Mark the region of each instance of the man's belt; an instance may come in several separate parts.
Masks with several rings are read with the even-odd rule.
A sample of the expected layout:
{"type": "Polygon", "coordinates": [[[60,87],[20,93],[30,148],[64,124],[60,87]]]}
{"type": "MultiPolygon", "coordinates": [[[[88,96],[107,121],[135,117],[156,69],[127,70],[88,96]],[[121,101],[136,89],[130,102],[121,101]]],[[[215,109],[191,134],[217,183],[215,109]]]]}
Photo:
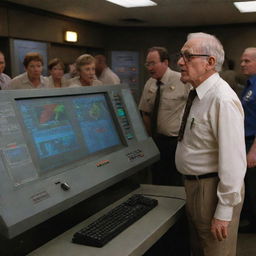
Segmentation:
{"type": "Polygon", "coordinates": [[[211,173],[200,175],[184,175],[185,179],[190,180],[194,180],[203,179],[217,177],[218,175],[218,173],[216,172],[212,173],[211,173]]]}

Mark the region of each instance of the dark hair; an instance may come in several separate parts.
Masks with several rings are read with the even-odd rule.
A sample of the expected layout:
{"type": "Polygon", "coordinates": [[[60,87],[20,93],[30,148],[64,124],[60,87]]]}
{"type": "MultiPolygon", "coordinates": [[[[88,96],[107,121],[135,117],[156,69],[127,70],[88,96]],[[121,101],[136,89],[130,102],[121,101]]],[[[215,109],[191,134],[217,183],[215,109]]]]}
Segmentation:
{"type": "Polygon", "coordinates": [[[35,52],[30,52],[32,53],[27,53],[25,57],[24,58],[23,65],[27,68],[30,62],[33,61],[37,61],[41,62],[42,66],[43,64],[43,58],[39,53],[35,52]]]}
{"type": "Polygon", "coordinates": [[[170,60],[169,55],[167,49],[163,47],[159,47],[155,46],[156,47],[152,47],[148,49],[148,53],[151,52],[157,51],[158,52],[160,57],[160,61],[163,62],[166,60],[169,62],[170,60]]]}
{"type": "Polygon", "coordinates": [[[52,70],[53,67],[59,64],[64,71],[65,67],[65,66],[63,62],[59,58],[55,58],[51,60],[50,60],[48,64],[48,69],[51,70],[52,70]]]}

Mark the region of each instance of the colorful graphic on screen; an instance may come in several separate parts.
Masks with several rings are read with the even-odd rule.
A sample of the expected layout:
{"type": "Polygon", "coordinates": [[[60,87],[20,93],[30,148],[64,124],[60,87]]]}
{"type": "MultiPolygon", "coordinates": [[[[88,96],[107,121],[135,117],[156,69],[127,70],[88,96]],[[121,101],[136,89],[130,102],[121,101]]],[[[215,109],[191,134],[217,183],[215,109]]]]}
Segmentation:
{"type": "Polygon", "coordinates": [[[24,122],[32,136],[39,158],[45,158],[60,154],[66,152],[74,150],[79,148],[77,138],[65,111],[65,107],[63,103],[45,104],[39,103],[39,105],[29,103],[24,105],[24,101],[21,108],[24,122]]]}
{"type": "Polygon", "coordinates": [[[88,95],[74,99],[74,103],[78,120],[83,133],[84,141],[90,153],[97,152],[97,151],[117,145],[121,143],[119,137],[117,133],[111,116],[104,96],[102,95],[94,95],[92,96],[88,95]]]}
{"type": "Polygon", "coordinates": [[[33,152],[38,162],[37,164],[41,170],[47,170],[70,163],[102,150],[121,144],[119,137],[104,94],[92,94],[88,95],[53,97],[17,100],[17,105],[20,111],[24,124],[27,137],[34,146],[34,149],[30,148],[33,152]]]}

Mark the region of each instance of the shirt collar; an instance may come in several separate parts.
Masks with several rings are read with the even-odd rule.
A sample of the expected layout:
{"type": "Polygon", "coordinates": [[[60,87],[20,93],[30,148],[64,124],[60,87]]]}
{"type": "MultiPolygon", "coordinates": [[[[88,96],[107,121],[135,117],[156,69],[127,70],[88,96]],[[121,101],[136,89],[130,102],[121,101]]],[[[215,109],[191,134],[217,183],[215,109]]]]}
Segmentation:
{"type": "Polygon", "coordinates": [[[168,83],[169,72],[171,71],[170,68],[167,68],[166,71],[163,76],[160,80],[162,83],[164,85],[168,83]]]}
{"type": "Polygon", "coordinates": [[[199,99],[200,100],[201,100],[211,87],[214,86],[215,82],[220,78],[219,74],[217,72],[215,73],[208,78],[196,88],[197,95],[199,99]]]}
{"type": "MultiPolygon", "coordinates": [[[[25,71],[24,76],[22,80],[23,83],[25,84],[29,83],[32,87],[33,85],[29,79],[28,76],[27,71],[26,73],[25,71]]],[[[39,86],[43,85],[42,84],[42,77],[40,74],[40,85],[39,86]]]]}

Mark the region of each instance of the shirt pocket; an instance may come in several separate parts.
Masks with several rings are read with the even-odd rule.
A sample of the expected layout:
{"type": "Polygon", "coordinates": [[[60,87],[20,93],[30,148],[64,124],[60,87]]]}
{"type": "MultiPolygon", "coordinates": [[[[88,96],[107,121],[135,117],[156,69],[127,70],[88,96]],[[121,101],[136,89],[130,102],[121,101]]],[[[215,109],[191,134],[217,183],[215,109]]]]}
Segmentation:
{"type": "Polygon", "coordinates": [[[188,118],[186,126],[186,130],[185,143],[186,143],[188,147],[196,149],[203,149],[212,148],[214,142],[214,138],[212,132],[211,126],[209,120],[206,120],[195,117],[191,116],[193,117],[188,118]]]}
{"type": "Polygon", "coordinates": [[[146,103],[147,104],[150,106],[151,109],[154,105],[156,94],[157,88],[152,87],[150,88],[149,88],[145,97],[146,103]]]}
{"type": "Polygon", "coordinates": [[[162,91],[161,100],[161,107],[162,109],[166,109],[168,110],[172,108],[172,106],[176,106],[178,104],[176,103],[180,101],[180,98],[178,94],[174,91],[172,91],[168,88],[169,89],[166,89],[162,91]]]}

